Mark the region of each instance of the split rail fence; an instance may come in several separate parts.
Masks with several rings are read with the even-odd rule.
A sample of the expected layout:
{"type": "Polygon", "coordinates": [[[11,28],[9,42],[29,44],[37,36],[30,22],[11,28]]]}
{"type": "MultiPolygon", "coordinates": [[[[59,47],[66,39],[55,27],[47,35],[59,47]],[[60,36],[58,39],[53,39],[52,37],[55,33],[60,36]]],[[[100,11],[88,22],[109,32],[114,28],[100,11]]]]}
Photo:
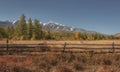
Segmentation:
{"type": "Polygon", "coordinates": [[[19,55],[24,54],[29,54],[27,55],[32,54],[37,54],[35,55],[39,54],[39,55],[43,54],[47,54],[56,53],[54,54],[67,53],[71,52],[74,53],[82,53],[86,52],[99,53],[120,53],[120,44],[115,44],[114,42],[110,44],[71,44],[67,43],[59,44],[9,44],[7,40],[6,43],[7,44],[0,44],[0,55],[11,54],[9,55],[14,54],[21,54],[19,55]]]}

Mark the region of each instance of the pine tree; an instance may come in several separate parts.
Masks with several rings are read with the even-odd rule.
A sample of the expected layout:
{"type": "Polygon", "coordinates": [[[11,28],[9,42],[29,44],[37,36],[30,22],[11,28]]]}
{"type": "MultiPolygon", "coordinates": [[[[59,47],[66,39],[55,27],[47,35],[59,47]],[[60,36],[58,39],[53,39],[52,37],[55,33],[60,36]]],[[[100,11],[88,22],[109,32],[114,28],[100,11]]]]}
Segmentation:
{"type": "Polygon", "coordinates": [[[6,38],[7,36],[4,28],[2,27],[0,27],[0,39],[6,38]]]}
{"type": "Polygon", "coordinates": [[[24,14],[22,14],[20,18],[20,20],[16,27],[16,33],[17,37],[18,37],[22,40],[27,38],[27,32],[26,28],[27,30],[26,26],[26,22],[24,14]]]}
{"type": "Polygon", "coordinates": [[[84,40],[87,40],[87,34],[86,33],[82,33],[81,37],[83,41],[84,40]]]}
{"type": "Polygon", "coordinates": [[[46,37],[47,40],[52,39],[51,34],[51,32],[49,30],[46,37]]]}
{"type": "Polygon", "coordinates": [[[33,31],[33,27],[31,17],[28,21],[27,28],[27,39],[31,40],[30,39],[32,38],[33,31]]]}
{"type": "Polygon", "coordinates": [[[12,39],[14,36],[14,27],[12,26],[8,26],[6,29],[7,38],[10,39],[12,39]]]}
{"type": "Polygon", "coordinates": [[[33,32],[32,39],[38,40],[42,39],[42,32],[39,20],[35,19],[34,21],[33,32]]]}

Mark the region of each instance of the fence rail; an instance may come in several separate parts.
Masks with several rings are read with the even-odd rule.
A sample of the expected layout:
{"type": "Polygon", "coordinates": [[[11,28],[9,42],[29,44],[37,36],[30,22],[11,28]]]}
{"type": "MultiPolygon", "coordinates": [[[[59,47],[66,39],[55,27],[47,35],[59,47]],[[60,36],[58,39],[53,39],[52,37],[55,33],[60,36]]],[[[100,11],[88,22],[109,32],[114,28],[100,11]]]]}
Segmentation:
{"type": "Polygon", "coordinates": [[[9,44],[8,40],[7,42],[6,40],[6,44],[0,44],[0,53],[1,55],[8,54],[46,54],[50,53],[49,54],[52,52],[53,54],[53,52],[57,54],[58,53],[66,53],[70,52],[77,53],[83,53],[87,51],[89,52],[100,53],[120,53],[120,44],[115,44],[114,42],[110,44],[70,44],[65,42],[64,44],[9,44]]]}

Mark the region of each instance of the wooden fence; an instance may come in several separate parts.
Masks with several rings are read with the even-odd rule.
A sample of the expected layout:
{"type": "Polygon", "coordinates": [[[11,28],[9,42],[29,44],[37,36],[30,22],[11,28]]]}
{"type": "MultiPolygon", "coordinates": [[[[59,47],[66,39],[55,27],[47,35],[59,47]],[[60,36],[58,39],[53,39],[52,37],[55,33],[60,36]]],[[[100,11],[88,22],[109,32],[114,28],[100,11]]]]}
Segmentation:
{"type": "Polygon", "coordinates": [[[68,52],[79,53],[89,52],[96,53],[120,53],[120,44],[115,44],[114,42],[110,44],[70,44],[65,42],[64,44],[9,44],[8,40],[7,42],[6,40],[6,44],[0,44],[0,55],[9,54],[41,54],[39,55],[44,54],[49,54],[53,53],[57,54],[64,53],[70,53],[68,52]]]}

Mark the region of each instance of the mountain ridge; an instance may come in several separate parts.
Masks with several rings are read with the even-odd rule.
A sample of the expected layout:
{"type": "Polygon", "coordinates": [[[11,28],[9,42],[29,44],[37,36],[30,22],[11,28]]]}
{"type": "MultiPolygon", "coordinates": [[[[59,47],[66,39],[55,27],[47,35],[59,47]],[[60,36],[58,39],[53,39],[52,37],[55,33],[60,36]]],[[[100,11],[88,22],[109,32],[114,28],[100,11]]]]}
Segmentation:
{"type": "Polygon", "coordinates": [[[50,22],[42,23],[41,25],[44,29],[51,30],[60,31],[73,32],[79,31],[83,33],[98,33],[95,31],[90,31],[80,28],[76,28],[64,25],[65,24],[61,24],[53,21],[48,21],[50,22]]]}
{"type": "Polygon", "coordinates": [[[118,33],[114,34],[115,37],[119,37],[120,39],[120,33],[118,33]]]}

